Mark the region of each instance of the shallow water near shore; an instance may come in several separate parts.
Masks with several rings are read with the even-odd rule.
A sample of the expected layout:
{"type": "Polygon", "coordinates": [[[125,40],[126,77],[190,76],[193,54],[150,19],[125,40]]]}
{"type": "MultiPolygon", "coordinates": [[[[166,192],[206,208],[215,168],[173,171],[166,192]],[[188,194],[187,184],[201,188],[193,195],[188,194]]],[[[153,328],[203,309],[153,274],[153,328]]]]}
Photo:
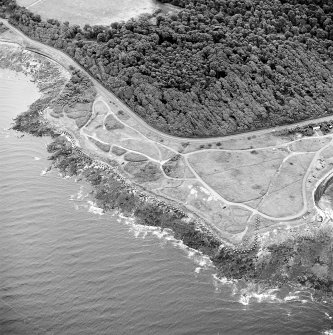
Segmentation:
{"type": "Polygon", "coordinates": [[[37,88],[23,75],[7,70],[0,70],[0,286],[0,334],[174,334],[332,334],[333,303],[312,301],[310,293],[294,290],[284,292],[263,289],[254,285],[233,284],[216,278],[214,269],[206,258],[175,240],[170,233],[147,227],[135,225],[134,219],[123,218],[116,213],[102,214],[89,197],[89,186],[81,182],[76,183],[74,179],[63,179],[55,171],[44,173],[49,164],[46,151],[47,138],[35,138],[8,130],[12,119],[38,97],[37,88]]]}

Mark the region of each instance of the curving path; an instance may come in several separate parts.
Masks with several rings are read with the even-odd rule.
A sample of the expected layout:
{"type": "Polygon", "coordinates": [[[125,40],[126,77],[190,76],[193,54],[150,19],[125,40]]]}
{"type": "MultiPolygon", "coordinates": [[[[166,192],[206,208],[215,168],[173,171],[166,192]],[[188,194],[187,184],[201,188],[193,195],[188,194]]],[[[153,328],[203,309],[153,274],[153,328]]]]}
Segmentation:
{"type": "MultiPolygon", "coordinates": [[[[271,226],[282,225],[294,221],[297,226],[304,224],[304,215],[317,214],[313,198],[314,189],[333,167],[333,162],[323,154],[331,148],[333,157],[333,134],[290,140],[277,137],[273,144],[271,138],[275,131],[285,130],[312,123],[333,120],[333,116],[328,116],[313,120],[309,120],[290,125],[222,137],[210,138],[181,138],[162,133],[148,125],[123,102],[88,73],[83,68],[67,55],[60,51],[36,41],[30,39],[4,19],[0,19],[1,22],[22,39],[23,46],[29,50],[40,54],[56,62],[67,69],[72,66],[84,72],[94,84],[97,91],[98,97],[94,103],[92,120],[96,115],[96,104],[101,102],[105,104],[107,111],[103,123],[107,115],[111,115],[127,129],[131,131],[131,136],[123,136],[122,140],[140,140],[156,148],[159,153],[159,160],[142,151],[117,144],[121,148],[125,149],[129,152],[135,153],[145,156],[149,161],[158,165],[162,171],[163,177],[159,186],[148,190],[153,192],[173,187],[176,194],[169,195],[169,199],[176,201],[208,221],[213,217],[215,221],[215,228],[221,232],[224,237],[230,240],[233,234],[240,240],[246,234],[250,225],[259,217],[271,223],[271,226]],[[198,167],[195,160],[203,155],[209,160],[214,154],[247,155],[252,154],[255,150],[257,155],[274,155],[274,150],[281,151],[284,155],[271,180],[268,180],[268,187],[260,198],[259,205],[250,201],[230,200],[226,191],[217,188],[198,167]],[[306,167],[301,178],[301,192],[295,196],[301,198],[302,208],[296,210],[291,214],[272,215],[259,208],[261,204],[267,201],[270,195],[272,183],[281,175],[286,164],[291,157],[313,154],[311,161],[306,167]],[[178,178],[167,176],[161,166],[170,158],[165,158],[163,150],[181,157],[186,167],[193,177],[184,177],[178,178]],[[229,210],[228,214],[222,214],[229,220],[234,220],[235,215],[241,213],[247,213],[247,219],[241,224],[242,233],[230,233],[224,224],[219,224],[216,216],[223,210],[229,210]],[[317,139],[329,140],[327,143],[313,149],[291,150],[294,145],[303,144],[305,148],[314,144],[317,139]],[[222,142],[224,146],[220,148],[198,148],[198,145],[210,144],[215,141],[222,142]],[[118,110],[123,110],[129,117],[128,121],[117,116],[118,110]],[[245,145],[238,148],[231,145],[236,141],[253,145],[249,147],[245,145]],[[199,200],[210,209],[198,209],[197,205],[199,200]],[[324,161],[326,165],[321,168],[317,163],[324,161]],[[177,198],[178,190],[185,199],[177,198]],[[178,182],[177,186],[171,186],[167,183],[178,182]],[[270,140],[265,144],[266,136],[270,136],[270,140]],[[261,139],[261,144],[258,144],[257,139],[261,139]],[[250,140],[253,136],[257,140],[250,140]],[[185,148],[189,145],[190,149],[185,148]]],[[[83,149],[88,141],[88,136],[105,144],[113,144],[102,139],[95,133],[86,133],[90,120],[79,133],[83,149]]],[[[211,164],[215,164],[221,170],[225,163],[211,160],[211,164]]],[[[247,166],[252,166],[244,163],[232,168],[242,169],[247,166]]],[[[105,163],[99,162],[99,167],[106,167],[105,163]]],[[[233,182],[239,183],[237,174],[233,182]]],[[[161,196],[168,198],[166,194],[156,193],[161,196]]],[[[252,182],[249,178],[248,184],[252,182]]],[[[73,146],[78,144],[73,142],[73,146]]]]}
{"type": "MultiPolygon", "coordinates": [[[[182,153],[162,144],[166,148],[174,153],[183,157],[187,166],[194,176],[194,178],[181,178],[181,180],[192,180],[197,181],[201,184],[215,197],[228,206],[238,207],[247,210],[251,213],[251,219],[254,215],[258,215],[263,218],[274,221],[282,221],[284,222],[296,219],[303,216],[308,210],[308,200],[306,186],[306,182],[309,176],[322,152],[332,145],[333,135],[331,134],[319,137],[330,140],[329,142],[318,150],[312,151],[308,151],[305,153],[313,153],[314,156],[305,173],[302,179],[302,192],[301,196],[303,200],[303,206],[301,210],[292,215],[278,217],[266,214],[259,210],[243,203],[237,202],[229,201],[203,180],[203,179],[191,164],[187,158],[199,153],[210,152],[238,152],[242,153],[244,152],[253,151],[253,149],[243,149],[239,150],[225,149],[205,149],[186,153],[182,153]]],[[[304,154],[304,152],[291,152],[289,146],[302,141],[312,141],[317,138],[301,138],[303,139],[298,139],[274,146],[261,147],[256,150],[261,151],[277,148],[289,148],[289,153],[282,161],[276,173],[279,173],[283,164],[291,157],[304,154]]],[[[155,142],[133,127],[128,125],[115,114],[111,110],[108,104],[104,101],[103,97],[99,97],[95,102],[93,108],[96,103],[103,101],[108,110],[108,112],[106,116],[111,114],[117,121],[135,132],[140,136],[144,137],[146,141],[155,144],[155,142]]],[[[148,156],[139,151],[129,149],[125,147],[121,147],[129,152],[138,153],[145,156],[151,160],[162,165],[166,160],[158,160],[148,156]]],[[[96,140],[100,141],[105,144],[110,144],[102,141],[95,135],[91,136],[96,140]]],[[[81,129],[81,135],[86,138],[86,134],[81,129]]],[[[171,178],[165,175],[166,178],[178,180],[175,178],[171,178]]]]}

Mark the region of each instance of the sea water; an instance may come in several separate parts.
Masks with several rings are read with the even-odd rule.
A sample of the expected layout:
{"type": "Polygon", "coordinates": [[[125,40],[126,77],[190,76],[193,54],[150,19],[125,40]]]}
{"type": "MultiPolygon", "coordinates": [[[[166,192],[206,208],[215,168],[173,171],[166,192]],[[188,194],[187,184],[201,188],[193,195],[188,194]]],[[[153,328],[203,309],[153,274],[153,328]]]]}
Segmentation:
{"type": "Polygon", "coordinates": [[[28,105],[38,98],[39,94],[35,84],[23,75],[7,70],[0,70],[0,335],[69,334],[116,334],[157,335],[178,334],[332,334],[333,303],[329,301],[314,301],[312,293],[295,288],[289,290],[265,289],[259,286],[219,279],[214,268],[207,257],[184,246],[182,242],[175,240],[171,232],[137,225],[134,218],[126,218],[116,213],[103,213],[89,196],[90,186],[71,178],[64,179],[57,171],[46,172],[49,165],[46,149],[49,138],[36,138],[9,130],[12,118],[26,110],[28,105]]]}

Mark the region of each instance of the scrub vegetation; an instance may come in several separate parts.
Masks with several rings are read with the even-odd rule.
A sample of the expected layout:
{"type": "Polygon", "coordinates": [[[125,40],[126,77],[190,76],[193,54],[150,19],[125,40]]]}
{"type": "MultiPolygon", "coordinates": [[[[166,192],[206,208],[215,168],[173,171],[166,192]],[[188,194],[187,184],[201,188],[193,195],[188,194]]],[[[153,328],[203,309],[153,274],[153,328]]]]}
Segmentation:
{"type": "Polygon", "coordinates": [[[53,110],[51,116],[58,118],[64,116],[64,113],[68,117],[75,120],[75,122],[78,128],[82,128],[89,120],[92,114],[91,112],[91,108],[96,96],[96,91],[90,79],[81,72],[72,68],[72,74],[70,79],[62,91],[60,95],[51,105],[53,110]]]}
{"type": "Polygon", "coordinates": [[[224,135],[284,124],[325,115],[333,111],[331,91],[333,87],[332,65],[333,45],[333,4],[331,0],[214,0],[163,0],[162,2],[179,6],[182,10],[171,15],[157,14],[125,22],[113,23],[109,26],[71,25],[67,22],[63,23],[50,19],[45,22],[37,15],[22,7],[17,6],[14,0],[2,0],[0,8],[2,15],[9,17],[9,21],[31,37],[66,52],[126,103],[149,124],[162,131],[174,135],[191,137],[224,135]]]}
{"type": "Polygon", "coordinates": [[[0,34],[1,34],[6,31],[8,30],[6,26],[4,26],[1,22],[0,24],[0,34]]]}
{"type": "MultiPolygon", "coordinates": [[[[229,180],[238,187],[242,186],[242,194],[233,193],[238,197],[258,191],[260,186],[258,182],[259,178],[243,179],[250,164],[253,175],[258,171],[267,179],[269,171],[265,162],[280,161],[275,167],[267,192],[261,195],[264,201],[254,202],[247,201],[247,207],[267,211],[267,201],[275,209],[285,201],[289,201],[285,193],[279,193],[277,202],[270,196],[272,193],[283,192],[293,183],[292,177],[301,172],[304,177],[304,185],[314,185],[305,193],[312,196],[312,190],[318,180],[332,170],[332,135],[325,137],[302,138],[292,141],[286,140],[284,144],[280,143],[278,147],[271,148],[266,138],[265,142],[266,148],[258,146],[251,150],[209,150],[190,153],[188,159],[176,154],[167,159],[163,175],[159,161],[140,161],[143,157],[133,152],[134,137],[126,142],[120,137],[116,141],[104,142],[98,140],[102,130],[109,136],[118,130],[109,131],[100,127],[94,136],[86,137],[100,149],[95,155],[96,150],[88,150],[91,156],[85,153],[84,138],[86,127],[97,127],[94,119],[80,131],[79,141],[68,132],[63,131],[64,126],[73,124],[73,120],[65,118],[69,123],[56,119],[57,126],[62,125],[60,129],[50,125],[46,107],[53,106],[70,105],[71,97],[65,98],[64,92],[69,91],[79,74],[72,72],[71,80],[67,74],[63,79],[53,62],[45,61],[39,71],[33,72],[33,79],[43,78],[44,82],[39,82],[39,87],[44,87],[43,96],[25,113],[16,118],[13,129],[30,133],[37,136],[51,135],[53,140],[48,147],[52,166],[60,170],[64,175],[77,176],[90,182],[92,186],[92,195],[98,206],[105,211],[118,209],[128,215],[136,217],[138,223],[172,230],[175,237],[182,240],[184,244],[209,256],[216,268],[219,275],[227,278],[251,280],[265,285],[301,284],[315,289],[320,293],[331,295],[333,287],[333,264],[331,254],[333,240],[331,222],[319,228],[314,218],[310,216],[290,221],[294,228],[286,229],[286,221],[278,227],[279,220],[273,220],[252,216],[252,221],[248,221],[249,211],[242,208],[235,208],[237,204],[244,207],[244,200],[238,198],[231,207],[211,196],[199,181],[205,179],[209,184],[211,173],[215,174],[215,180],[221,182],[229,180]],[[159,200],[160,193],[155,197],[156,191],[163,188],[178,202],[185,203],[201,213],[212,214],[209,226],[183,211],[181,207],[159,200]],[[193,170],[202,177],[193,181],[187,180],[182,183],[175,179],[183,169],[183,162],[192,164],[193,170]],[[113,157],[105,152],[110,150],[111,142],[114,150],[116,143],[120,143],[133,154],[124,156],[130,160],[124,167],[119,156],[113,157]],[[243,240],[238,242],[238,248],[227,247],[222,241],[224,230],[230,238],[244,231],[244,224],[248,225],[243,240]],[[222,178],[219,170],[214,169],[214,160],[216,166],[230,172],[230,178],[222,178]],[[166,172],[175,176],[166,183],[163,182],[166,172]],[[128,181],[120,175],[125,170],[128,181]],[[310,159],[309,155],[315,155],[316,159],[310,159]],[[145,192],[146,185],[149,193],[145,192]]],[[[94,113],[100,125],[104,124],[105,116],[110,110],[100,114],[104,110],[101,98],[94,103],[94,113]]],[[[81,101],[79,93],[77,99],[72,101],[73,108],[89,102],[81,101]]],[[[222,194],[226,192],[228,185],[219,187],[215,184],[211,186],[222,194]]],[[[92,87],[88,81],[82,88],[82,95],[92,87]]],[[[126,137],[129,133],[125,123],[120,135],[126,137]]],[[[10,52],[4,63],[11,59],[18,59],[10,52]]],[[[23,53],[31,59],[29,53],[15,48],[16,52],[23,53]]],[[[312,203],[307,205],[307,216],[311,213],[312,203]]],[[[185,151],[192,144],[186,143],[182,147],[185,151]]],[[[291,195],[301,194],[292,188],[291,195]]],[[[303,211],[297,211],[296,216],[302,215],[303,211]]],[[[286,209],[296,208],[289,204],[286,209]]],[[[251,141],[260,141],[258,137],[251,141]]],[[[80,81],[86,82],[83,76],[80,81]]]]}

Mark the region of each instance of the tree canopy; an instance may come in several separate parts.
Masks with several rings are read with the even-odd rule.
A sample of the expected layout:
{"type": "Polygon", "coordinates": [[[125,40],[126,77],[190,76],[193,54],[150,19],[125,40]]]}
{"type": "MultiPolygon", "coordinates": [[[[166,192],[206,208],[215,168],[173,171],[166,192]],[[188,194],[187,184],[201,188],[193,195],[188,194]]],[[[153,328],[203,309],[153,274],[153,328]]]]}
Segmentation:
{"type": "Polygon", "coordinates": [[[179,11],[170,15],[158,13],[125,22],[113,23],[109,26],[91,26],[87,24],[83,27],[51,19],[44,21],[41,17],[18,5],[12,0],[0,0],[0,13],[9,17],[10,22],[29,36],[66,52],[126,103],[149,124],[162,131],[173,135],[192,137],[224,135],[290,123],[310,118],[322,116],[333,112],[333,80],[332,76],[333,36],[333,2],[329,0],[160,0],[180,7],[179,11]]]}

